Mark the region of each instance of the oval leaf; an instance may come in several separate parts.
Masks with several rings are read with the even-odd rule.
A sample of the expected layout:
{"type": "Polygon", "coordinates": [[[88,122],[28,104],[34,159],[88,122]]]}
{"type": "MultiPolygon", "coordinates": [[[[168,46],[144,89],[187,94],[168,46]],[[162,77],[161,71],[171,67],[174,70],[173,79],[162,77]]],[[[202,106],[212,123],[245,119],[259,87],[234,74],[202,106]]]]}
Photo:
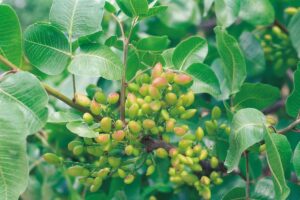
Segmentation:
{"type": "Polygon", "coordinates": [[[205,58],[208,52],[208,48],[206,40],[201,37],[197,36],[192,36],[194,37],[190,37],[178,44],[174,51],[172,58],[172,61],[176,69],[183,70],[188,66],[193,63],[197,63],[202,62],[205,58]]]}
{"type": "Polygon", "coordinates": [[[217,19],[218,24],[224,27],[227,27],[233,24],[237,18],[240,10],[240,1],[242,0],[215,0],[215,11],[217,19]]]}
{"type": "Polygon", "coordinates": [[[299,105],[300,99],[300,65],[299,63],[298,68],[294,74],[294,87],[293,91],[287,99],[286,104],[286,110],[289,115],[296,118],[300,112],[300,103],[299,105]]]}
{"type": "Polygon", "coordinates": [[[167,36],[149,36],[149,37],[139,40],[137,44],[137,48],[138,50],[147,51],[160,52],[166,49],[168,46],[170,42],[167,36]]]}
{"type": "Polygon", "coordinates": [[[98,44],[91,44],[89,45],[84,45],[80,47],[80,52],[76,55],[74,57],[68,68],[69,71],[74,74],[80,76],[98,77],[102,77],[109,80],[120,80],[122,72],[122,63],[118,56],[106,46],[98,44]]]}
{"type": "Polygon", "coordinates": [[[24,46],[26,55],[32,65],[33,65],[43,72],[50,75],[58,75],[64,70],[68,63],[71,55],[68,41],[64,34],[54,27],[50,25],[46,24],[35,24],[27,28],[24,35],[24,46]]]}
{"type": "Polygon", "coordinates": [[[300,12],[299,12],[295,14],[288,25],[288,29],[291,41],[293,46],[296,50],[298,54],[298,58],[300,58],[300,37],[299,39],[300,31],[299,27],[300,25],[300,12]]]}
{"type": "Polygon", "coordinates": [[[233,117],[231,131],[230,138],[229,142],[230,144],[225,163],[229,172],[233,171],[238,165],[240,160],[241,154],[250,147],[255,144],[261,141],[266,133],[265,120],[265,116],[259,111],[255,109],[250,108],[246,108],[238,111],[233,117]]]}
{"type": "Polygon", "coordinates": [[[280,97],[280,92],[278,88],[272,86],[267,84],[257,83],[244,83],[239,92],[236,95],[233,101],[234,105],[234,109],[249,108],[255,108],[260,110],[276,102],[280,97]]]}
{"type": "Polygon", "coordinates": [[[230,35],[224,30],[220,27],[216,27],[215,29],[217,46],[220,56],[224,64],[225,65],[221,65],[224,67],[225,79],[227,85],[229,86],[231,94],[234,94],[238,92],[244,81],[246,77],[246,65],[244,57],[238,44],[238,43],[234,37],[230,35]]]}
{"type": "Polygon", "coordinates": [[[66,123],[76,121],[81,121],[81,116],[75,113],[70,112],[66,112],[60,111],[59,112],[55,112],[49,115],[49,118],[47,122],[50,123],[66,123]]]}
{"type": "Polygon", "coordinates": [[[294,151],[293,158],[293,165],[296,173],[299,178],[300,178],[300,142],[299,142],[296,147],[294,151]]]}
{"type": "MultiPolygon", "coordinates": [[[[15,12],[10,6],[6,5],[0,5],[0,55],[1,55],[5,57],[11,62],[17,66],[21,66],[22,54],[21,30],[19,20],[15,12]]],[[[8,69],[1,62],[0,64],[0,68],[4,69],[8,69]]]]}
{"type": "Polygon", "coordinates": [[[103,15],[105,1],[103,0],[54,0],[50,13],[50,22],[57,26],[62,30],[68,34],[68,38],[71,39],[74,37],[78,37],[91,34],[101,30],[101,23],[103,15]]]}
{"type": "Polygon", "coordinates": [[[189,75],[193,77],[194,82],[192,86],[193,91],[196,93],[207,93],[215,97],[219,96],[221,92],[219,82],[215,74],[212,69],[208,66],[202,63],[195,63],[186,69],[186,71],[189,75]]]}
{"type": "Polygon", "coordinates": [[[94,138],[98,136],[98,133],[96,132],[90,127],[85,123],[81,122],[71,122],[66,125],[67,129],[73,133],[74,133],[81,137],[90,138],[94,138]]]}

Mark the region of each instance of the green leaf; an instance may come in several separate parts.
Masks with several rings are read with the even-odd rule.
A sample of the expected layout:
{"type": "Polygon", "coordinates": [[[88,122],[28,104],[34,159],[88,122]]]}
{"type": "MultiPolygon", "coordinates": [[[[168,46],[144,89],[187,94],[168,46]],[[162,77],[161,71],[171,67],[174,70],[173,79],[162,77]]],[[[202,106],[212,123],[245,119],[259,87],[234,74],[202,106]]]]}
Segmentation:
{"type": "MultiPolygon", "coordinates": [[[[0,55],[4,56],[5,57],[11,62],[17,66],[21,66],[22,54],[21,29],[19,20],[15,12],[10,6],[6,5],[0,5],[0,55]]],[[[0,69],[7,69],[7,68],[4,64],[0,63],[0,69]]]]}
{"type": "Polygon", "coordinates": [[[293,91],[287,99],[286,104],[286,110],[289,115],[295,118],[297,117],[300,111],[300,103],[299,105],[300,99],[300,64],[298,64],[298,69],[295,71],[294,76],[294,87],[293,91]]]}
{"type": "Polygon", "coordinates": [[[204,11],[203,15],[206,16],[207,16],[207,15],[213,4],[215,0],[204,0],[204,11]]]}
{"type": "Polygon", "coordinates": [[[254,191],[252,194],[252,197],[255,199],[267,200],[271,200],[275,199],[275,195],[274,186],[273,182],[271,178],[262,178],[256,183],[254,191]]]}
{"type": "Polygon", "coordinates": [[[242,0],[215,0],[215,11],[217,19],[218,25],[220,25],[224,27],[228,27],[234,23],[238,16],[240,9],[240,1],[242,0]]]}
{"type": "Polygon", "coordinates": [[[193,77],[194,82],[192,86],[192,90],[196,93],[207,93],[215,97],[219,96],[221,92],[219,82],[214,72],[210,67],[205,64],[201,63],[195,63],[190,66],[186,69],[186,73],[193,77]]]}
{"type": "Polygon", "coordinates": [[[137,46],[136,44],[137,49],[143,51],[160,52],[166,49],[168,46],[170,42],[167,36],[151,36],[144,38],[138,41],[137,46]]]}
{"type": "Polygon", "coordinates": [[[175,49],[172,57],[172,61],[176,69],[183,70],[187,68],[190,64],[202,62],[205,58],[208,52],[208,48],[206,40],[199,36],[193,36],[184,40],[180,43],[179,43],[175,49]]]}
{"type": "Polygon", "coordinates": [[[174,50],[174,48],[169,48],[171,49],[168,49],[162,52],[162,56],[165,62],[165,66],[168,68],[174,68],[174,66],[172,62],[172,57],[174,50]]]}
{"type": "Polygon", "coordinates": [[[255,109],[249,108],[245,108],[247,109],[242,109],[237,112],[233,117],[231,131],[230,138],[229,142],[230,144],[225,163],[229,172],[233,171],[238,165],[240,160],[241,154],[250,147],[255,144],[261,141],[266,133],[265,120],[265,116],[259,111],[255,109]]]}
{"type": "Polygon", "coordinates": [[[222,199],[223,200],[237,200],[241,199],[239,200],[245,199],[246,195],[246,189],[243,187],[238,187],[234,188],[227,193],[222,199]]]}
{"type": "Polygon", "coordinates": [[[241,0],[241,5],[239,14],[240,18],[246,21],[255,26],[256,25],[268,25],[273,23],[275,18],[275,12],[273,7],[270,1],[268,0],[241,0]]]}
{"type": "Polygon", "coordinates": [[[76,55],[74,57],[68,68],[69,71],[73,74],[80,76],[98,77],[102,77],[109,80],[120,80],[122,73],[122,63],[118,56],[106,46],[98,44],[90,44],[88,45],[84,45],[80,47],[80,52],[76,55]]]}
{"type": "Polygon", "coordinates": [[[299,28],[300,24],[300,12],[299,12],[295,14],[288,25],[288,28],[287,26],[289,33],[290,39],[294,48],[295,48],[298,54],[298,58],[300,58],[300,38],[299,40],[300,30],[299,28]]]}
{"type": "Polygon", "coordinates": [[[98,133],[96,132],[90,127],[85,123],[76,121],[74,122],[69,122],[66,126],[68,130],[77,135],[81,137],[90,138],[94,138],[98,136],[98,133]]]}
{"type": "Polygon", "coordinates": [[[146,0],[116,0],[116,2],[120,8],[126,15],[130,17],[135,16],[142,16],[147,14],[148,12],[148,1],[146,0]]]}
{"type": "Polygon", "coordinates": [[[268,164],[273,177],[273,180],[275,188],[276,199],[285,199],[289,196],[290,190],[287,185],[285,179],[283,165],[281,160],[280,153],[276,145],[277,144],[276,140],[278,140],[279,135],[275,133],[272,134],[268,133],[265,136],[266,149],[267,157],[268,164]]]}
{"type": "Polygon", "coordinates": [[[259,110],[261,110],[274,103],[280,98],[280,90],[277,88],[267,84],[257,83],[244,83],[241,88],[239,92],[236,95],[233,101],[234,107],[234,109],[249,108],[255,108],[259,110]]]}
{"type": "Polygon", "coordinates": [[[18,200],[20,195],[24,192],[27,186],[28,182],[28,164],[26,150],[26,135],[28,135],[28,129],[26,126],[26,117],[23,112],[16,104],[14,101],[7,100],[3,100],[0,91],[0,105],[1,109],[0,116],[0,158],[0,188],[1,200],[18,200]]]}
{"type": "Polygon", "coordinates": [[[70,53],[70,48],[67,39],[64,34],[54,27],[50,25],[46,24],[34,24],[27,28],[24,35],[24,46],[26,55],[32,65],[33,65],[43,72],[49,75],[58,75],[64,70],[68,63],[70,59],[71,54],[70,53]]]}
{"type": "Polygon", "coordinates": [[[144,69],[143,65],[140,64],[140,62],[138,54],[135,50],[136,49],[129,49],[127,63],[126,78],[127,80],[131,80],[136,74],[138,70],[140,70],[144,69]]]}
{"type": "Polygon", "coordinates": [[[18,108],[26,117],[26,129],[30,133],[34,133],[38,131],[43,127],[46,122],[48,115],[48,110],[46,107],[48,103],[48,96],[46,92],[37,78],[31,74],[27,72],[17,72],[19,73],[7,75],[1,80],[0,85],[0,101],[8,102],[12,102],[14,106],[18,108]]]}
{"type": "Polygon", "coordinates": [[[238,43],[234,37],[228,34],[225,30],[218,26],[214,29],[216,34],[216,38],[218,51],[223,62],[224,72],[226,84],[230,89],[230,94],[234,94],[238,92],[244,81],[246,77],[246,65],[244,57],[238,44],[238,43]]]}
{"type": "Polygon", "coordinates": [[[107,1],[105,1],[105,5],[104,6],[105,10],[111,13],[115,13],[117,10],[114,5],[107,1]]]}
{"type": "Polygon", "coordinates": [[[103,0],[88,0],[90,1],[82,0],[54,0],[50,12],[50,22],[59,27],[62,31],[66,32],[70,41],[73,38],[91,34],[102,30],[101,23],[104,11],[104,7],[105,1],[103,0]]]}
{"type": "Polygon", "coordinates": [[[228,83],[227,85],[227,80],[225,76],[224,67],[223,67],[224,65],[221,59],[220,58],[216,58],[218,59],[215,59],[211,66],[212,69],[215,73],[219,81],[220,85],[221,95],[216,99],[221,100],[225,100],[229,98],[230,93],[230,89],[228,83]]]}
{"type": "Polygon", "coordinates": [[[75,113],[70,112],[58,111],[60,112],[55,112],[50,114],[47,122],[50,123],[64,123],[76,121],[80,121],[82,120],[81,116],[75,113]]]}
{"type": "Polygon", "coordinates": [[[250,77],[255,77],[260,75],[264,72],[266,67],[266,63],[263,49],[262,48],[260,43],[253,33],[246,31],[244,31],[239,38],[239,43],[242,50],[245,56],[247,68],[247,75],[250,77]]]}
{"type": "Polygon", "coordinates": [[[166,6],[154,6],[156,7],[149,8],[147,15],[144,17],[151,17],[162,13],[167,10],[168,7],[166,6]]]}
{"type": "Polygon", "coordinates": [[[299,142],[296,147],[294,151],[293,158],[292,160],[295,171],[298,177],[300,178],[300,142],[299,142]]]}

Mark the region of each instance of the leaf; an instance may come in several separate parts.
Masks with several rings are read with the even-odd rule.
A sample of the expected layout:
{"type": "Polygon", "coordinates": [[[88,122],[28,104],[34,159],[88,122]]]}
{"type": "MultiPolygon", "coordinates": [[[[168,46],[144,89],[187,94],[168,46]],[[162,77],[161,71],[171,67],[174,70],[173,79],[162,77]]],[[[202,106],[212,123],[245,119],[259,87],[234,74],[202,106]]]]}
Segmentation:
{"type": "Polygon", "coordinates": [[[170,42],[167,36],[150,36],[146,38],[144,38],[138,41],[137,45],[137,49],[140,50],[145,51],[160,52],[166,49],[168,46],[170,42]]]}
{"type": "Polygon", "coordinates": [[[156,7],[149,8],[147,15],[144,17],[151,17],[162,13],[167,10],[168,7],[166,6],[154,6],[156,7]]]}
{"type": "Polygon", "coordinates": [[[296,147],[294,151],[293,157],[292,160],[293,165],[297,176],[300,177],[300,142],[299,142],[296,147]]]}
{"type": "Polygon", "coordinates": [[[241,0],[241,5],[239,14],[240,18],[246,21],[255,26],[256,25],[268,25],[273,23],[275,18],[275,12],[273,7],[270,1],[268,0],[241,0]]]}
{"type": "Polygon", "coordinates": [[[70,53],[70,48],[67,40],[64,34],[54,27],[50,25],[46,24],[34,24],[27,28],[24,35],[24,47],[26,55],[32,65],[33,65],[43,72],[49,75],[58,75],[64,70],[68,63],[70,59],[71,54],[70,53]]]}
{"type": "MultiPolygon", "coordinates": [[[[5,57],[11,62],[17,66],[21,66],[22,54],[21,29],[19,20],[15,12],[10,6],[6,5],[0,5],[0,55],[4,56],[5,57]]],[[[0,69],[7,69],[7,68],[4,64],[0,63],[0,69]]]]}
{"type": "Polygon", "coordinates": [[[194,82],[192,86],[192,90],[196,93],[207,93],[215,97],[219,96],[221,92],[219,82],[215,74],[211,68],[205,64],[201,63],[196,63],[189,66],[186,70],[186,71],[189,75],[193,77],[194,82]]]}
{"type": "Polygon", "coordinates": [[[297,117],[300,111],[300,103],[299,105],[300,99],[300,64],[298,64],[298,69],[295,71],[294,76],[294,87],[293,91],[287,99],[286,104],[286,110],[289,115],[295,118],[297,117]]]}
{"type": "Polygon", "coordinates": [[[234,188],[227,193],[222,199],[223,200],[240,200],[245,199],[246,195],[246,189],[243,187],[238,187],[234,188]]]}
{"type": "Polygon", "coordinates": [[[47,122],[50,123],[64,123],[76,121],[81,121],[81,116],[75,113],[70,112],[66,112],[60,111],[59,112],[55,112],[49,115],[49,118],[47,122]]]}
{"type": "Polygon", "coordinates": [[[8,102],[12,102],[14,106],[18,108],[23,114],[26,118],[26,129],[30,133],[34,133],[38,131],[43,127],[46,122],[48,115],[48,111],[46,107],[48,103],[48,96],[38,79],[31,74],[27,72],[19,72],[17,73],[6,76],[1,80],[0,85],[0,101],[8,102]]]}
{"type": "Polygon", "coordinates": [[[145,68],[140,63],[139,57],[135,49],[129,49],[127,62],[126,77],[127,80],[131,80],[136,74],[138,70],[141,70],[145,68]]]}
{"type": "Polygon", "coordinates": [[[252,198],[266,200],[271,200],[275,199],[275,196],[274,185],[272,181],[272,179],[268,178],[262,178],[256,183],[254,191],[252,196],[254,197],[252,198]]]}
{"type": "Polygon", "coordinates": [[[208,52],[208,48],[206,40],[199,36],[193,36],[184,40],[180,43],[179,43],[175,49],[172,57],[172,61],[176,69],[183,70],[188,66],[193,63],[197,63],[202,62],[205,58],[208,52]]]}
{"type": "Polygon", "coordinates": [[[120,80],[122,72],[122,63],[118,56],[106,46],[98,44],[90,44],[88,45],[84,45],[80,47],[80,52],[76,55],[74,57],[68,68],[69,71],[73,74],[80,76],[98,77],[102,77],[109,80],[120,80]]]}
{"type": "MultiPolygon", "coordinates": [[[[258,153],[255,153],[250,151],[248,154],[249,170],[249,174],[251,179],[255,179],[259,178],[262,174],[262,163],[258,153]]],[[[239,168],[242,174],[246,177],[246,161],[245,157],[242,157],[239,166],[239,168]]]]}
{"type": "Polygon", "coordinates": [[[105,5],[104,6],[105,10],[111,13],[115,13],[117,10],[114,5],[107,1],[105,1],[105,5]]]}
{"type": "Polygon", "coordinates": [[[74,121],[76,122],[69,122],[66,126],[68,130],[77,135],[81,137],[90,138],[94,138],[98,136],[98,133],[96,132],[90,127],[86,124],[82,122],[74,121]]]}
{"type": "Polygon", "coordinates": [[[23,112],[16,104],[14,101],[6,100],[1,99],[1,92],[0,94],[0,105],[1,109],[0,116],[0,158],[0,188],[1,200],[18,200],[20,195],[24,192],[27,186],[28,182],[28,164],[26,150],[26,135],[29,135],[27,126],[26,117],[23,112]]]}
{"type": "Polygon", "coordinates": [[[292,43],[293,47],[294,47],[298,54],[298,58],[300,58],[300,38],[299,40],[300,30],[299,28],[300,24],[300,12],[299,12],[295,14],[290,21],[287,28],[288,28],[290,39],[292,43]]]}
{"type": "Polygon", "coordinates": [[[239,38],[239,42],[241,49],[243,52],[245,56],[247,68],[247,75],[251,77],[255,77],[261,75],[265,70],[266,66],[266,62],[263,49],[262,48],[259,41],[258,40],[254,35],[253,33],[246,31],[244,31],[239,38]]]}
{"type": "Polygon", "coordinates": [[[266,133],[265,120],[265,116],[259,111],[255,109],[249,108],[245,108],[247,109],[242,109],[237,112],[233,117],[230,138],[229,142],[230,144],[229,148],[225,162],[225,166],[227,166],[228,172],[232,171],[238,166],[240,159],[242,153],[250,147],[255,144],[261,141],[266,133]]]}
{"type": "Polygon", "coordinates": [[[148,4],[147,0],[116,0],[116,2],[120,8],[126,15],[130,17],[137,16],[142,16],[147,14],[148,12],[148,4]]]}
{"type": "Polygon", "coordinates": [[[174,68],[172,61],[172,57],[174,50],[174,48],[169,48],[171,49],[168,49],[162,52],[162,56],[165,62],[165,67],[170,68],[174,68]]]}
{"type": "Polygon", "coordinates": [[[244,83],[241,88],[239,92],[236,95],[233,101],[234,107],[234,109],[249,108],[255,108],[259,110],[261,110],[274,103],[280,98],[280,90],[277,88],[267,84],[257,83],[244,83]]]}
{"type": "Polygon", "coordinates": [[[235,38],[227,33],[226,30],[224,30],[220,27],[219,26],[214,29],[216,34],[217,48],[224,65],[225,80],[230,89],[230,94],[234,94],[238,92],[246,77],[246,65],[244,57],[238,44],[235,38]]]}
{"type": "Polygon", "coordinates": [[[54,0],[50,12],[50,17],[49,15],[50,22],[58,27],[63,31],[67,33],[70,42],[72,38],[76,38],[82,36],[91,34],[102,30],[101,23],[104,11],[104,7],[105,1],[103,0],[88,0],[90,1],[82,0],[54,0]]]}
{"type": "Polygon", "coordinates": [[[204,0],[204,11],[203,16],[207,16],[207,15],[213,4],[215,0],[204,0]]]}
{"type": "Polygon", "coordinates": [[[272,134],[268,133],[265,136],[266,149],[267,157],[268,164],[273,177],[273,181],[275,189],[276,199],[285,199],[289,196],[290,190],[287,185],[285,180],[284,171],[280,155],[280,153],[276,145],[275,139],[276,140],[278,139],[275,137],[279,137],[280,136],[275,133],[272,134]]]}
{"type": "Polygon", "coordinates": [[[234,23],[238,16],[240,9],[240,1],[242,0],[215,0],[215,11],[217,19],[218,25],[220,25],[224,27],[228,27],[234,23]]]}

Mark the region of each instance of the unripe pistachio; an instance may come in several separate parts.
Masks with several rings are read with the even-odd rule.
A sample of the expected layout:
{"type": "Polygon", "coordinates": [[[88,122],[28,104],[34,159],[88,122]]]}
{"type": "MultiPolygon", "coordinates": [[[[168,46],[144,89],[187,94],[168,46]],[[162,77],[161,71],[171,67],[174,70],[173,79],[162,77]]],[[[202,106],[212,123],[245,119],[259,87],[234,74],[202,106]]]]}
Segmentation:
{"type": "Polygon", "coordinates": [[[115,122],[115,126],[116,130],[120,130],[123,129],[124,124],[123,124],[122,120],[118,120],[115,122]]]}
{"type": "Polygon", "coordinates": [[[216,120],[220,118],[222,113],[221,109],[217,106],[216,106],[212,109],[212,113],[211,116],[212,114],[212,119],[215,119],[216,120]]]}
{"type": "Polygon", "coordinates": [[[214,184],[217,185],[219,185],[223,183],[223,179],[219,177],[215,180],[214,179],[214,184]]]}
{"type": "Polygon", "coordinates": [[[101,134],[95,138],[96,142],[102,144],[107,144],[110,140],[110,135],[108,134],[101,134]]]}
{"type": "Polygon", "coordinates": [[[83,117],[83,121],[88,124],[92,124],[94,121],[94,117],[89,113],[84,113],[83,117]]]}
{"type": "Polygon", "coordinates": [[[130,92],[134,92],[134,93],[139,91],[139,85],[135,83],[129,83],[128,86],[128,88],[130,92]]]}
{"type": "Polygon", "coordinates": [[[282,34],[281,29],[277,26],[273,26],[272,29],[272,31],[275,35],[280,36],[282,34]]]}
{"type": "Polygon", "coordinates": [[[124,180],[124,183],[127,184],[131,184],[134,180],[135,177],[131,174],[130,174],[126,176],[124,180]]]}
{"type": "Polygon", "coordinates": [[[213,169],[217,168],[219,163],[218,159],[216,157],[212,157],[210,160],[210,164],[213,169]]]}
{"type": "Polygon", "coordinates": [[[93,113],[95,115],[100,115],[101,111],[101,105],[94,100],[93,99],[90,105],[90,107],[91,113],[93,113]]]}
{"type": "Polygon", "coordinates": [[[122,141],[123,140],[125,136],[125,132],[122,130],[117,130],[119,131],[115,131],[112,135],[112,138],[117,141],[122,141]]]}
{"type": "Polygon", "coordinates": [[[74,147],[78,145],[82,145],[84,144],[80,141],[76,140],[72,141],[68,144],[68,150],[73,151],[74,147]]]}
{"type": "Polygon", "coordinates": [[[189,107],[190,106],[194,103],[195,97],[194,92],[193,91],[189,91],[185,96],[187,97],[187,101],[185,105],[185,106],[189,107]]]}
{"type": "Polygon", "coordinates": [[[185,149],[192,145],[193,141],[185,139],[181,140],[180,140],[178,144],[179,148],[181,149],[185,149]]]}
{"type": "Polygon", "coordinates": [[[163,68],[161,63],[157,63],[152,70],[152,72],[151,76],[153,79],[159,77],[163,72],[163,68]]]}
{"type": "Polygon", "coordinates": [[[178,150],[175,148],[171,148],[169,151],[169,155],[172,159],[173,158],[178,155],[178,150]]]}
{"type": "Polygon", "coordinates": [[[130,107],[129,109],[129,113],[128,114],[130,119],[133,119],[137,117],[139,109],[139,107],[137,103],[133,103],[130,107]]]}
{"type": "Polygon", "coordinates": [[[101,119],[100,124],[101,129],[105,132],[110,132],[112,127],[112,119],[109,117],[105,117],[101,119]]]}
{"type": "Polygon", "coordinates": [[[106,100],[106,95],[101,91],[97,91],[94,96],[94,98],[97,102],[102,104],[106,104],[107,98],[106,100]]]}
{"type": "Polygon", "coordinates": [[[168,152],[163,148],[159,148],[157,149],[156,150],[156,156],[163,159],[168,157],[168,152]]]}
{"type": "Polygon", "coordinates": [[[135,95],[131,93],[128,93],[127,98],[127,102],[129,105],[130,106],[134,103],[138,102],[137,101],[137,99],[135,95]]]}
{"type": "MultiPolygon", "coordinates": [[[[188,140],[195,141],[195,139],[196,139],[194,134],[189,133],[185,134],[183,137],[182,135],[182,139],[187,139],[188,140]]],[[[186,130],[188,130],[187,128],[186,130]]],[[[184,127],[183,126],[183,128],[184,128],[184,127]]]]}
{"type": "Polygon", "coordinates": [[[89,107],[90,105],[91,100],[85,95],[81,94],[77,94],[79,93],[75,94],[75,98],[76,104],[77,104],[84,107],[89,107]]]}
{"type": "Polygon", "coordinates": [[[192,78],[189,76],[185,74],[176,74],[174,78],[174,82],[179,85],[184,86],[185,86],[191,83],[192,82],[192,78]]]}
{"type": "Polygon", "coordinates": [[[266,148],[266,144],[262,144],[261,146],[260,144],[259,151],[261,153],[265,152],[266,148]]]}
{"type": "Polygon", "coordinates": [[[168,172],[170,176],[174,176],[176,173],[176,172],[175,168],[169,168],[169,171],[168,172]]]}
{"type": "Polygon", "coordinates": [[[137,134],[141,132],[142,128],[140,124],[138,122],[134,121],[130,121],[128,124],[128,127],[131,132],[135,134],[137,134]]]}
{"type": "Polygon", "coordinates": [[[110,165],[111,166],[114,168],[120,167],[119,166],[121,163],[121,158],[113,157],[108,157],[108,162],[110,165]]]}
{"type": "Polygon", "coordinates": [[[201,193],[202,196],[204,200],[208,200],[211,199],[211,191],[209,187],[204,187],[201,193]]]}
{"type": "Polygon", "coordinates": [[[93,139],[89,138],[83,138],[85,144],[89,145],[93,144],[93,139]]]}
{"type": "Polygon", "coordinates": [[[204,136],[204,132],[202,128],[200,127],[198,127],[195,133],[195,136],[197,141],[201,141],[204,136]]]}
{"type": "Polygon", "coordinates": [[[165,100],[168,105],[175,105],[177,102],[177,97],[175,93],[170,93],[172,92],[168,93],[167,93],[165,97],[165,100]]]}
{"type": "Polygon", "coordinates": [[[185,151],[185,155],[189,157],[192,157],[194,152],[193,151],[190,147],[186,149],[188,150],[185,151]]]}
{"type": "Polygon", "coordinates": [[[134,149],[132,145],[127,145],[125,148],[125,154],[129,156],[132,155],[134,149]]]}
{"type": "Polygon", "coordinates": [[[93,183],[90,187],[90,192],[94,192],[98,191],[101,186],[102,186],[102,182],[103,182],[101,178],[100,177],[96,177],[93,182],[93,183]]]}
{"type": "Polygon", "coordinates": [[[152,85],[157,88],[160,89],[166,88],[168,84],[168,82],[166,78],[164,77],[158,77],[156,78],[152,81],[152,85]]]}
{"type": "MultiPolygon", "coordinates": [[[[190,166],[192,170],[196,172],[200,172],[203,171],[203,170],[200,164],[192,164],[194,165],[190,166]]],[[[195,160],[194,163],[196,163],[195,160]]]]}
{"type": "Polygon", "coordinates": [[[198,109],[191,109],[187,110],[179,116],[181,117],[179,118],[186,120],[191,118],[196,114],[197,110],[198,109]]]}
{"type": "Polygon", "coordinates": [[[161,117],[166,121],[170,119],[170,118],[169,114],[167,110],[163,109],[162,111],[161,109],[161,117]]]}
{"type": "Polygon", "coordinates": [[[120,95],[118,93],[114,92],[114,93],[109,94],[107,100],[108,103],[112,105],[118,103],[120,95]]]}
{"type": "Polygon", "coordinates": [[[149,176],[153,174],[155,170],[155,166],[154,165],[150,165],[147,169],[146,174],[146,176],[149,176]]]}
{"type": "Polygon", "coordinates": [[[183,182],[182,178],[179,176],[172,176],[171,178],[170,176],[170,181],[173,183],[178,184],[182,184],[183,182]]]}
{"type": "Polygon", "coordinates": [[[73,154],[77,156],[81,155],[83,153],[84,147],[82,145],[78,145],[74,147],[73,150],[73,154]]]}
{"type": "Polygon", "coordinates": [[[201,161],[206,159],[208,155],[208,151],[205,149],[203,149],[203,151],[202,149],[199,157],[200,162],[201,161]]]}
{"type": "Polygon", "coordinates": [[[181,127],[175,127],[174,129],[174,133],[178,136],[182,136],[187,133],[187,130],[185,128],[181,127]]]}
{"type": "Polygon", "coordinates": [[[81,166],[77,165],[73,166],[67,169],[67,171],[66,171],[68,175],[73,176],[89,176],[90,172],[85,168],[81,166]]]}
{"type": "Polygon", "coordinates": [[[294,7],[289,7],[285,9],[284,12],[289,15],[293,15],[297,13],[298,11],[298,9],[294,7]]]}
{"type": "Polygon", "coordinates": [[[198,154],[201,153],[202,147],[200,144],[198,144],[194,146],[193,149],[194,154],[198,154]]]}
{"type": "Polygon", "coordinates": [[[137,103],[140,107],[141,106],[145,103],[145,100],[141,98],[137,98],[137,103]]]}
{"type": "Polygon", "coordinates": [[[152,111],[157,112],[161,109],[161,102],[159,101],[154,101],[150,103],[150,107],[152,111]]]}
{"type": "Polygon", "coordinates": [[[141,74],[137,77],[136,82],[140,83],[141,84],[146,83],[150,83],[151,81],[151,79],[149,75],[145,73],[143,74],[141,74]]]}
{"type": "Polygon", "coordinates": [[[61,164],[61,159],[55,154],[51,153],[47,153],[43,155],[44,160],[47,162],[47,163],[56,165],[61,164]]]}
{"type": "Polygon", "coordinates": [[[225,132],[227,135],[230,135],[231,129],[230,127],[226,127],[225,132]]]}
{"type": "Polygon", "coordinates": [[[141,108],[143,113],[146,114],[150,114],[152,111],[150,105],[148,103],[144,103],[141,108]]]}
{"type": "Polygon", "coordinates": [[[153,99],[160,99],[161,98],[161,94],[159,90],[155,86],[151,85],[149,87],[148,93],[149,92],[150,97],[153,99]]]}
{"type": "Polygon", "coordinates": [[[173,83],[175,75],[175,73],[170,70],[167,70],[164,75],[164,76],[167,80],[169,83],[173,83]]]}
{"type": "Polygon", "coordinates": [[[166,132],[172,132],[174,129],[176,121],[176,120],[172,118],[170,119],[166,122],[166,132]]]}
{"type": "Polygon", "coordinates": [[[206,185],[206,186],[210,185],[210,179],[206,176],[202,176],[200,180],[202,184],[206,185]]]}
{"type": "Polygon", "coordinates": [[[215,171],[214,171],[210,174],[210,178],[211,180],[215,180],[220,176],[218,175],[220,174],[215,171]]]}
{"type": "Polygon", "coordinates": [[[277,117],[273,115],[267,115],[266,118],[266,122],[272,126],[276,125],[278,121],[277,117]]]}
{"type": "Polygon", "coordinates": [[[265,40],[270,41],[272,40],[272,36],[269,34],[267,34],[264,36],[265,40]]]}
{"type": "Polygon", "coordinates": [[[184,170],[181,174],[181,177],[183,181],[187,184],[191,186],[198,180],[197,176],[196,176],[193,174],[188,173],[185,171],[184,170]]]}
{"type": "Polygon", "coordinates": [[[155,121],[150,119],[145,119],[143,122],[143,128],[148,130],[154,128],[155,126],[155,121]]]}
{"type": "Polygon", "coordinates": [[[125,178],[126,177],[126,173],[123,169],[119,168],[118,171],[117,171],[120,178],[125,178]]]}
{"type": "Polygon", "coordinates": [[[146,96],[149,94],[149,85],[147,84],[143,84],[139,89],[139,93],[143,96],[145,97],[146,96]]]}
{"type": "Polygon", "coordinates": [[[212,135],[216,133],[216,125],[212,122],[214,121],[205,121],[205,126],[206,130],[209,135],[212,135]]]}
{"type": "Polygon", "coordinates": [[[154,196],[152,194],[149,198],[149,200],[156,200],[158,199],[154,196]]]}
{"type": "Polygon", "coordinates": [[[96,176],[102,178],[102,179],[106,178],[110,171],[110,168],[106,167],[106,168],[101,169],[97,172],[96,176]]]}
{"type": "Polygon", "coordinates": [[[151,96],[147,95],[144,99],[146,103],[150,103],[152,100],[151,96]]]}
{"type": "Polygon", "coordinates": [[[154,128],[150,129],[150,132],[154,135],[158,135],[159,133],[159,128],[157,127],[152,127],[154,128]]]}

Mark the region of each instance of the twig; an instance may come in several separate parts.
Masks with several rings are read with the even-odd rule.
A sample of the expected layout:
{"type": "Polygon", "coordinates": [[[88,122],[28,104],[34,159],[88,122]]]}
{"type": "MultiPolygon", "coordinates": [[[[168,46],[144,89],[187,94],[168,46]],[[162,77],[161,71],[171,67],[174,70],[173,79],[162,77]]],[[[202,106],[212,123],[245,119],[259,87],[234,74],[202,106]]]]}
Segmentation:
{"type": "Polygon", "coordinates": [[[73,93],[73,102],[75,102],[76,90],[76,81],[75,76],[76,75],[72,74],[72,79],[73,93]]]}
{"type": "Polygon", "coordinates": [[[286,127],[282,129],[277,131],[277,133],[282,134],[284,134],[288,132],[293,130],[296,126],[300,125],[300,118],[297,119],[289,125],[286,127]]]}
{"type": "Polygon", "coordinates": [[[249,167],[249,159],[248,152],[246,151],[244,152],[246,163],[246,200],[250,200],[250,182],[249,167]]]}
{"type": "Polygon", "coordinates": [[[263,110],[264,115],[265,114],[269,114],[274,113],[280,109],[285,106],[285,99],[280,99],[280,100],[276,102],[276,103],[269,107],[263,110]]]}
{"type": "Polygon", "coordinates": [[[286,27],[282,24],[276,19],[275,18],[274,25],[275,25],[279,27],[284,33],[288,34],[289,33],[286,27]]]}

